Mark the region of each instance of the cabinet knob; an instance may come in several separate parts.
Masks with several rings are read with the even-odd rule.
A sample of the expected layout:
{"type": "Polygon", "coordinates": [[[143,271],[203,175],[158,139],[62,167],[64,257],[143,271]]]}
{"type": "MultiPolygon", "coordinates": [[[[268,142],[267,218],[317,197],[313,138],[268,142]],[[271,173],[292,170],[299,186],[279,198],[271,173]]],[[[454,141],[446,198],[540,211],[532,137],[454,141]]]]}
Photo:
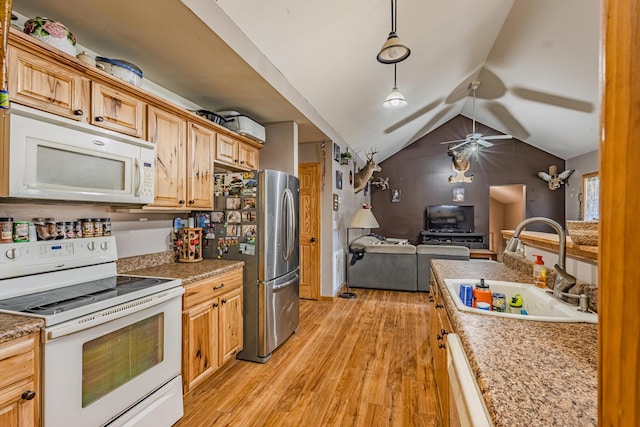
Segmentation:
{"type": "Polygon", "coordinates": [[[97,116],[96,118],[95,116],[95,121],[98,122],[103,122],[104,120],[105,119],[101,116],[97,116]]]}
{"type": "Polygon", "coordinates": [[[240,164],[244,165],[245,163],[245,161],[240,161],[240,164]]]}
{"type": "Polygon", "coordinates": [[[228,301],[229,300],[223,299],[221,301],[222,304],[226,304],[228,301]]]}
{"type": "Polygon", "coordinates": [[[441,333],[443,336],[449,334],[449,332],[444,329],[441,329],[441,333]]]}
{"type": "Polygon", "coordinates": [[[316,237],[311,237],[310,241],[313,243],[316,242],[317,238],[316,240],[316,237]]]}
{"type": "Polygon", "coordinates": [[[185,203],[185,200],[179,200],[179,204],[182,205],[186,204],[185,203]]]}
{"type": "Polygon", "coordinates": [[[27,391],[26,391],[21,395],[22,399],[26,400],[30,400],[34,399],[35,395],[36,395],[35,391],[29,390],[27,391]]]}
{"type": "Polygon", "coordinates": [[[213,303],[212,306],[214,308],[218,307],[220,305],[217,303],[213,303]]]}
{"type": "Polygon", "coordinates": [[[446,345],[443,343],[441,343],[437,346],[442,349],[446,348],[446,345]]]}
{"type": "Polygon", "coordinates": [[[190,205],[192,205],[196,202],[193,200],[189,200],[188,203],[190,205]]]}
{"type": "Polygon", "coordinates": [[[444,307],[443,304],[436,303],[435,308],[442,308],[444,307]]]}
{"type": "Polygon", "coordinates": [[[224,283],[222,283],[218,286],[214,286],[213,289],[213,290],[217,290],[221,289],[225,286],[224,283]]]}
{"type": "Polygon", "coordinates": [[[437,340],[443,340],[443,338],[439,333],[437,336],[437,340]]]}
{"type": "Polygon", "coordinates": [[[83,110],[79,109],[77,109],[73,111],[73,114],[76,116],[82,116],[84,114],[83,110]]]}
{"type": "Polygon", "coordinates": [[[234,159],[234,163],[238,163],[238,159],[234,159]]]}

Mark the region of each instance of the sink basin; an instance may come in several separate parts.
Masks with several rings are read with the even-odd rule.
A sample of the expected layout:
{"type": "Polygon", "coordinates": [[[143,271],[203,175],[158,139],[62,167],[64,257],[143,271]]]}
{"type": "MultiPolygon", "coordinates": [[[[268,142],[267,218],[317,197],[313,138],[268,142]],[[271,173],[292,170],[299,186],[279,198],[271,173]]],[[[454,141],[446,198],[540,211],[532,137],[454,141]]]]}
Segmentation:
{"type": "Polygon", "coordinates": [[[578,307],[555,299],[552,295],[531,284],[512,282],[485,280],[485,283],[489,285],[491,292],[505,293],[507,304],[515,294],[521,294],[523,301],[523,307],[528,314],[521,314],[483,310],[466,306],[459,297],[459,288],[461,284],[470,284],[474,287],[480,281],[476,279],[445,279],[446,288],[453,300],[458,310],[490,316],[513,318],[535,321],[558,322],[576,322],[597,323],[597,314],[581,312],[578,307]]]}

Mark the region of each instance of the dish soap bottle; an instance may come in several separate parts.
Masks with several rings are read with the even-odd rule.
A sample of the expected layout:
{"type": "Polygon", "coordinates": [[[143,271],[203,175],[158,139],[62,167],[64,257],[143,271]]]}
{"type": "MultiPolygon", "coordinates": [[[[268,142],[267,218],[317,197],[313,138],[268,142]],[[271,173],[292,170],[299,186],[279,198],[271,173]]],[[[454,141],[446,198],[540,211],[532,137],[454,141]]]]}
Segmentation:
{"type": "Polygon", "coordinates": [[[534,255],[536,259],[533,266],[533,277],[534,283],[537,287],[542,288],[546,288],[546,268],[542,259],[542,255],[534,255]]]}
{"type": "Polygon", "coordinates": [[[473,308],[477,308],[477,303],[484,302],[488,304],[491,311],[492,299],[492,294],[488,284],[486,284],[484,279],[480,279],[480,283],[478,283],[473,291],[473,308]]]}

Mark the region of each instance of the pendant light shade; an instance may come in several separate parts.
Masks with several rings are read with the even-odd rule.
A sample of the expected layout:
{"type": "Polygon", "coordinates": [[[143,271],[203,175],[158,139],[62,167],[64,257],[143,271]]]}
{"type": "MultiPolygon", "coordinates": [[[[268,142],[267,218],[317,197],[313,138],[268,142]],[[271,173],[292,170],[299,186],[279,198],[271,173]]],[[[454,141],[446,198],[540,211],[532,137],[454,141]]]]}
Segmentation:
{"type": "Polygon", "coordinates": [[[406,45],[404,45],[398,36],[396,31],[397,17],[397,0],[391,0],[391,31],[388,37],[377,56],[378,61],[385,64],[394,64],[402,61],[410,55],[411,51],[406,45]]]}
{"type": "Polygon", "coordinates": [[[396,80],[396,64],[394,64],[394,85],[392,90],[390,94],[386,98],[382,106],[387,109],[400,109],[406,107],[408,104],[403,94],[398,90],[396,80]]]}

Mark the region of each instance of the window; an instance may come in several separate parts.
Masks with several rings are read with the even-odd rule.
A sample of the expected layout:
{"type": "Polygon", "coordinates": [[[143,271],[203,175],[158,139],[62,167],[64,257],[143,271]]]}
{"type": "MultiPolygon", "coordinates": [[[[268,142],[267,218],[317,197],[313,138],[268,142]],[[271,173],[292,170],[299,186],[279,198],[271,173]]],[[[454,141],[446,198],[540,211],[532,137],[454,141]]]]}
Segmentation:
{"type": "Polygon", "coordinates": [[[598,172],[594,172],[583,175],[583,190],[581,202],[582,202],[582,219],[586,221],[599,220],[599,177],[598,172]]]}

